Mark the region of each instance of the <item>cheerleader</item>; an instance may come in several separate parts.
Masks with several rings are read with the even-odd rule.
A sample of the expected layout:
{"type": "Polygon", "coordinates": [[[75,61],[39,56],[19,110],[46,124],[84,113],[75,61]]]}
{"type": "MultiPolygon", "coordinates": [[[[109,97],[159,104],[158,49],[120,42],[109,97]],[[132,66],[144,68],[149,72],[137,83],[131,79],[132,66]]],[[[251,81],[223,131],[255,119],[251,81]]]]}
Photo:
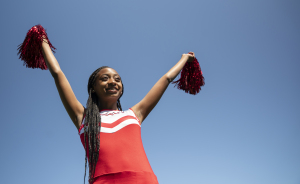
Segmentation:
{"type": "MultiPolygon", "coordinates": [[[[85,162],[85,167],[89,166],[89,184],[109,184],[113,183],[120,184],[158,184],[157,178],[154,173],[150,165],[144,150],[141,138],[141,125],[145,119],[156,105],[169,85],[175,78],[186,64],[195,60],[195,56],[193,52],[187,54],[183,54],[180,60],[165,74],[161,77],[143,99],[129,109],[123,110],[121,106],[120,99],[124,93],[124,87],[121,77],[115,69],[105,66],[101,67],[95,70],[90,76],[88,82],[87,89],[89,97],[87,101],[86,108],[78,101],[69,83],[53,53],[53,47],[49,41],[45,32],[40,37],[42,41],[40,47],[35,50],[40,50],[40,62],[42,59],[45,64],[43,69],[48,69],[53,77],[62,102],[69,116],[79,132],[80,138],[86,153],[85,162]]],[[[20,58],[26,61],[25,54],[26,37],[25,41],[19,48],[20,58]]],[[[186,78],[183,83],[187,83],[186,78]]],[[[39,28],[36,26],[31,29],[39,28]]]]}

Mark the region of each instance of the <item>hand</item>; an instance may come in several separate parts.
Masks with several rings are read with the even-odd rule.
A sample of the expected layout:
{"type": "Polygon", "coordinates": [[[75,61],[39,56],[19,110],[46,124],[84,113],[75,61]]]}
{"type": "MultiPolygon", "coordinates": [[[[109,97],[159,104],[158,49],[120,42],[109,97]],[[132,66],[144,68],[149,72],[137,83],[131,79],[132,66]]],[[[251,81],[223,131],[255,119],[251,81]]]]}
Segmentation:
{"type": "Polygon", "coordinates": [[[195,54],[192,52],[187,53],[189,54],[182,54],[182,58],[186,59],[188,61],[186,62],[190,62],[194,61],[195,57],[195,54]]]}

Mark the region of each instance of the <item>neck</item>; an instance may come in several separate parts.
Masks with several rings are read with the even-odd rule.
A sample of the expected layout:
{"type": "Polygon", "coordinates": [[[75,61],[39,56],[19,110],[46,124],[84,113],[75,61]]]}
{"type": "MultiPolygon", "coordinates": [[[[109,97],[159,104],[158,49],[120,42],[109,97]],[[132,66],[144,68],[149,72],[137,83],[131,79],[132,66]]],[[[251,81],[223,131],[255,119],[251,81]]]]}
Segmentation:
{"type": "Polygon", "coordinates": [[[99,105],[100,103],[99,108],[100,111],[105,109],[114,110],[118,110],[117,106],[117,102],[113,102],[105,101],[106,102],[102,101],[99,101],[99,105]]]}

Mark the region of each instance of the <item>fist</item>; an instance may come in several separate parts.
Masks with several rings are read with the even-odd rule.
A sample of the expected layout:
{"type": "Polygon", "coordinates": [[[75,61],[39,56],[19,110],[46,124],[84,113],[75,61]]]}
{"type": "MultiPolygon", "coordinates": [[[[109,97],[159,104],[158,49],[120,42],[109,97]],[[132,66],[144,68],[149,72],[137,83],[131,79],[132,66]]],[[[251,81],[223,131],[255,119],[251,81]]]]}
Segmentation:
{"type": "Polygon", "coordinates": [[[182,58],[186,59],[188,63],[189,62],[192,62],[195,58],[195,54],[192,52],[187,53],[189,54],[182,54],[182,58]]]}

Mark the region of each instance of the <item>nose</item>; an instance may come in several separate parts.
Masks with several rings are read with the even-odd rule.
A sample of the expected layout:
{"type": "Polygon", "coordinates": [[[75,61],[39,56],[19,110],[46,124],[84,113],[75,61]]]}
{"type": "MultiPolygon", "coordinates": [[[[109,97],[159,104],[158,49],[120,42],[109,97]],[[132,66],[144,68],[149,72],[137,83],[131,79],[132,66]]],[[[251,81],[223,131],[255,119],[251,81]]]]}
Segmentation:
{"type": "Polygon", "coordinates": [[[116,85],[116,82],[114,78],[110,78],[108,82],[108,83],[112,85],[116,85]]]}

